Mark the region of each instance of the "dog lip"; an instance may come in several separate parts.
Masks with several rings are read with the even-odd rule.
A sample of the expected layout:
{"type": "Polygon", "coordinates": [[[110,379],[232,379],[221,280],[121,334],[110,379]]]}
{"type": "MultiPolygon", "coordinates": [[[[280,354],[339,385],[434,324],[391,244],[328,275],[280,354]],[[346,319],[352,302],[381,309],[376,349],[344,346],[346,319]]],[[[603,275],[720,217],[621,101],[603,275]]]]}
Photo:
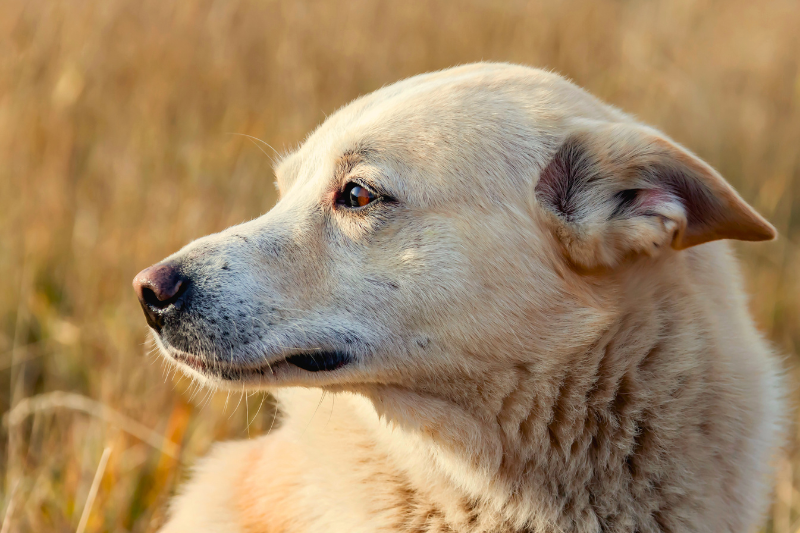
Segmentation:
{"type": "Polygon", "coordinates": [[[344,352],[332,350],[318,350],[291,354],[276,360],[256,366],[249,366],[232,364],[228,362],[207,362],[200,357],[182,352],[172,354],[173,358],[198,372],[208,375],[220,377],[226,380],[237,380],[249,374],[270,374],[275,375],[277,365],[288,364],[309,372],[319,372],[332,371],[343,367],[352,361],[352,356],[344,352]]]}
{"type": "Polygon", "coordinates": [[[322,351],[318,352],[301,353],[288,356],[284,359],[286,362],[304,370],[312,372],[336,370],[349,363],[352,359],[349,354],[337,351],[322,351]]]}
{"type": "Polygon", "coordinates": [[[206,372],[208,369],[208,364],[198,357],[183,353],[179,354],[173,354],[173,357],[177,360],[185,364],[195,370],[201,372],[206,372]]]}

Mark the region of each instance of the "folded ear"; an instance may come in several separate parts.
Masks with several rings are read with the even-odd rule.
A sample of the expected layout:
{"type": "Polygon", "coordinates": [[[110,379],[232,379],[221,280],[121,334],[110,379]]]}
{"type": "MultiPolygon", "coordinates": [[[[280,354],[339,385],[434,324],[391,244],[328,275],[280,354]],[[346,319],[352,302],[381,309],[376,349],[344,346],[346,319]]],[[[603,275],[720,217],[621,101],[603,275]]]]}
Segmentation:
{"type": "Polygon", "coordinates": [[[773,239],[776,235],[774,228],[747,204],[715,170],[692,154],[649,128],[625,124],[602,124],[581,128],[568,135],[541,174],[535,188],[535,196],[571,259],[584,267],[614,266],[627,256],[642,254],[654,255],[668,247],[678,250],[718,239],[757,241],[773,239]]]}

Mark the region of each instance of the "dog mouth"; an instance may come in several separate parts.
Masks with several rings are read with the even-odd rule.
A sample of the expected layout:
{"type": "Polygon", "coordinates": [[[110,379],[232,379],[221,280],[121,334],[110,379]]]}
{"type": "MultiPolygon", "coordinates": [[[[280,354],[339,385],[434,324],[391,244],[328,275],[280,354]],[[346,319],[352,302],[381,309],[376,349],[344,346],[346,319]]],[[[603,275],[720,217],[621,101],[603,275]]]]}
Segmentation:
{"type": "Polygon", "coordinates": [[[286,367],[295,367],[306,372],[330,372],[341,368],[352,362],[352,355],[339,351],[328,351],[320,350],[290,354],[283,358],[256,366],[242,365],[217,362],[209,362],[199,357],[185,353],[171,353],[172,357],[181,363],[202,374],[219,378],[228,381],[237,381],[251,377],[258,377],[275,376],[286,367]]]}
{"type": "Polygon", "coordinates": [[[335,370],[344,366],[350,362],[351,358],[348,354],[336,351],[322,351],[318,352],[301,353],[289,356],[284,361],[303,370],[311,372],[330,371],[335,370]]]}

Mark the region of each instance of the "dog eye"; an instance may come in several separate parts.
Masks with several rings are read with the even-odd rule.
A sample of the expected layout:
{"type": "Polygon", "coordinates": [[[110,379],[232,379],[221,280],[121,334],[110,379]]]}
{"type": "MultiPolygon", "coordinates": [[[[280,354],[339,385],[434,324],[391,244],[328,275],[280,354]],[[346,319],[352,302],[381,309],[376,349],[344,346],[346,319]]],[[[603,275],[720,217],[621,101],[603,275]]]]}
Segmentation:
{"type": "Polygon", "coordinates": [[[341,194],[339,196],[337,203],[349,208],[358,208],[363,207],[378,199],[378,196],[372,191],[354,182],[350,182],[345,187],[341,194]]]}

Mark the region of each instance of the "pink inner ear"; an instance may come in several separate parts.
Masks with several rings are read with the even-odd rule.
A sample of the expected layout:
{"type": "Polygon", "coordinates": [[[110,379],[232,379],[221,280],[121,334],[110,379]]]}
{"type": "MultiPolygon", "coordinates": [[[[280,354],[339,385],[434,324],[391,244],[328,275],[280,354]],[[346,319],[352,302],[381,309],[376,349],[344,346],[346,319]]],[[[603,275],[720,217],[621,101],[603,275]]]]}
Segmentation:
{"type": "Polygon", "coordinates": [[[641,189],[638,198],[638,205],[634,212],[638,215],[650,214],[657,210],[659,206],[662,206],[668,203],[675,203],[679,200],[674,196],[665,190],[656,188],[657,189],[641,189]]]}
{"type": "Polygon", "coordinates": [[[706,182],[708,177],[700,170],[689,167],[677,168],[667,166],[663,168],[655,168],[659,185],[663,186],[663,191],[683,206],[687,219],[687,233],[691,235],[703,234],[716,227],[726,218],[721,198],[717,197],[706,182]]]}

